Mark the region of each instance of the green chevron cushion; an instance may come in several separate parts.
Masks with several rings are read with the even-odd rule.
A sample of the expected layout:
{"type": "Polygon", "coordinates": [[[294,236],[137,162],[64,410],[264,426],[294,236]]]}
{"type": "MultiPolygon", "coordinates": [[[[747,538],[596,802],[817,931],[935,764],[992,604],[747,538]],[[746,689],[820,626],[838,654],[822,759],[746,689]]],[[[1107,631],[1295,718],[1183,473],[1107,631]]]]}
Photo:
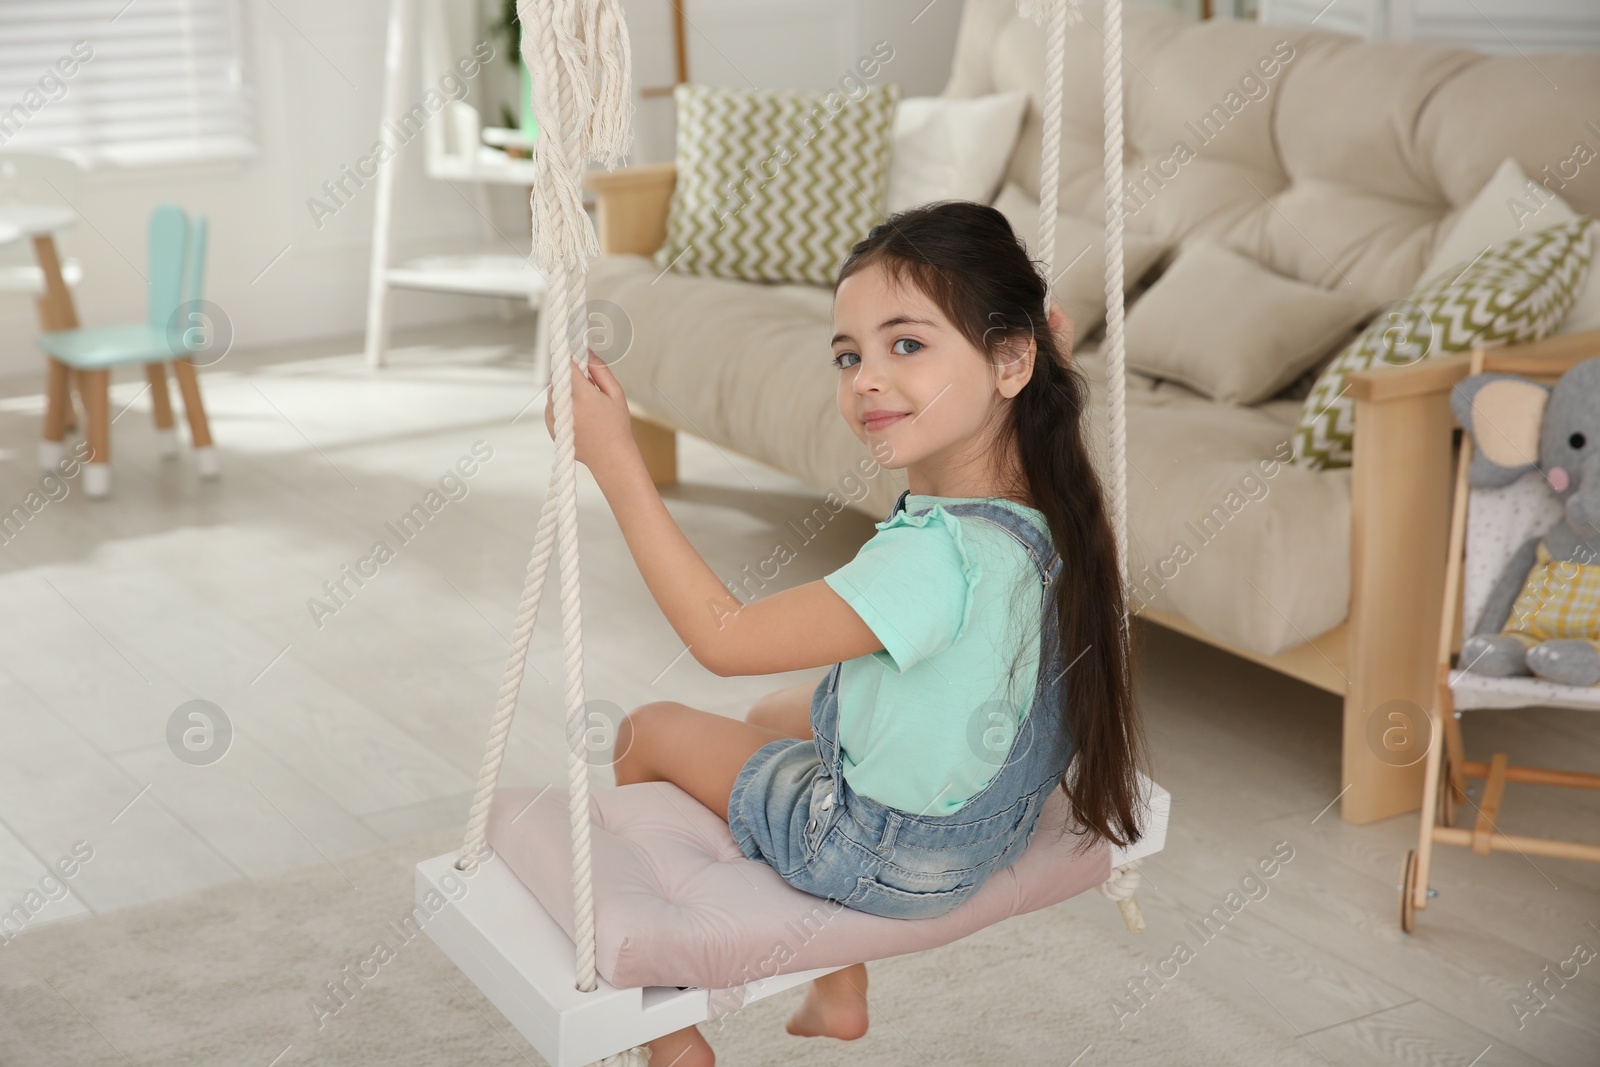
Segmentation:
{"type": "Polygon", "coordinates": [[[1386,309],[1324,369],[1306,399],[1294,436],[1295,464],[1315,470],[1351,466],[1354,431],[1354,400],[1348,395],[1349,375],[1381,364],[1406,365],[1427,357],[1464,351],[1473,347],[1519,343],[1540,339],[1558,327],[1571,307],[1590,267],[1595,218],[1585,216],[1495,245],[1474,260],[1456,263],[1425,281],[1413,294],[1386,309]]]}
{"type": "Polygon", "coordinates": [[[669,205],[666,240],[653,256],[656,266],[684,273],[754,281],[832,283],[849,249],[883,218],[892,148],[893,119],[901,91],[899,82],[866,88],[854,97],[838,91],[737,89],[681,84],[674,89],[677,112],[676,182],[669,205]]]}

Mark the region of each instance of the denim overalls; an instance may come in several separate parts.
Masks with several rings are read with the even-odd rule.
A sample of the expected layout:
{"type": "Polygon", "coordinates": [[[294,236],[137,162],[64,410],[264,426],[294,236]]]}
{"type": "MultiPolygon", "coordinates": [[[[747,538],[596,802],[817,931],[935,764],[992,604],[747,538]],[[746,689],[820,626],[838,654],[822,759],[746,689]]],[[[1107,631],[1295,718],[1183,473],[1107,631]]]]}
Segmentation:
{"type": "MultiPolygon", "coordinates": [[[[1028,845],[1044,800],[1059,785],[1072,751],[1058,711],[1065,690],[1050,583],[1060,575],[1061,563],[1048,536],[1022,515],[995,503],[941,504],[951,515],[978,517],[995,524],[1019,541],[1034,563],[1043,587],[1039,667],[1030,709],[1006,752],[984,755],[1000,768],[991,781],[952,815],[925,816],[898,809],[855,792],[845,779],[838,747],[838,685],[842,664],[835,664],[813,693],[810,716],[814,739],[785,738],[768,743],[751,756],[738,773],[729,798],[729,826],[744,855],[766,861],[793,887],[862,912],[898,918],[926,918],[944,914],[967,902],[989,875],[1016,860],[1028,845]]],[[[890,517],[903,510],[908,490],[898,497],[890,517]]]]}

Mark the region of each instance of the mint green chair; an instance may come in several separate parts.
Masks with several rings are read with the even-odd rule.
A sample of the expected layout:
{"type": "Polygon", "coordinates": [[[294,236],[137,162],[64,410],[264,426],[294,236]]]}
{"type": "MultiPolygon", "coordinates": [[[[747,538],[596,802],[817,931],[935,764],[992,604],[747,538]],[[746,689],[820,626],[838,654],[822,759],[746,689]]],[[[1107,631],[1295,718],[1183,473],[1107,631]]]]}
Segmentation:
{"type": "Polygon", "coordinates": [[[37,344],[53,362],[41,462],[52,467],[61,459],[67,396],[54,383],[66,380],[65,367],[77,371],[86,410],[88,455],[84,470],[84,492],[91,497],[104,497],[110,490],[110,452],[109,381],[113,367],[144,365],[153,389],[155,422],[166,456],[176,453],[176,433],[164,367],[171,361],[179,385],[201,476],[214,477],[220,469],[200,394],[193,355],[204,347],[206,332],[200,326],[207,233],[206,217],[197,215],[192,225],[181,207],[166,202],[153,209],[148,226],[148,300],[146,321],[123,325],[50,331],[37,336],[37,344]]]}

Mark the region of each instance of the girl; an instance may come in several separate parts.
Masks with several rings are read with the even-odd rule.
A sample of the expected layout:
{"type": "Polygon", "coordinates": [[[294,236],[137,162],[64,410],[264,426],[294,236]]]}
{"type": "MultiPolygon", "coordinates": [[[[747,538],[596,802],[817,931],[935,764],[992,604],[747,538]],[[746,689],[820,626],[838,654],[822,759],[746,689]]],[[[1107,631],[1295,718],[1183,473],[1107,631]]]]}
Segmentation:
{"type": "MultiPolygon", "coordinates": [[[[726,819],[743,854],[766,862],[794,887],[872,914],[918,919],[952,911],[1025,850],[1049,792],[1063,788],[1084,831],[1078,846],[1138,841],[1136,774],[1144,744],[1124,659],[1124,594],[1102,491],[1085,446],[1088,383],[1070,363],[1071,324],[1052,300],[1042,332],[1049,289],[1001,212],[976,202],[943,201],[891,215],[851,249],[834,287],[833,373],[840,415],[883,467],[906,470],[909,488],[852,561],[820,580],[741,604],[689,543],[662,503],[633,441],[624,393],[603,361],[591,360],[592,383],[576,368],[572,380],[576,452],[607,498],[649,590],[698,662],[720,676],[766,674],[832,665],[820,684],[785,689],[755,703],[744,722],[665,700],[640,706],[623,719],[615,745],[616,782],[671,781],[726,819]]],[[[793,1035],[857,1038],[867,1029],[865,965],[860,963],[817,979],[786,1028],[793,1035]]],[[[698,1029],[690,1027],[650,1044],[654,1064],[709,1067],[714,1056],[698,1029]]]]}

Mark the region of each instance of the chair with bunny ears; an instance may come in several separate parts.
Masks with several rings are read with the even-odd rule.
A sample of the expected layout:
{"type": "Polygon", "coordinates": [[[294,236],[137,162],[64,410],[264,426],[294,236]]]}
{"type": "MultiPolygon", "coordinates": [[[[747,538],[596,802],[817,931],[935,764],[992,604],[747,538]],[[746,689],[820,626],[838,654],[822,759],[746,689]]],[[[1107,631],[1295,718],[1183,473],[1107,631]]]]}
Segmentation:
{"type": "Polygon", "coordinates": [[[164,367],[171,362],[182,395],[198,470],[203,478],[216,478],[220,467],[201,396],[195,365],[219,359],[213,325],[202,301],[207,237],[206,216],[189,217],[179,205],[165,202],[152,209],[148,226],[146,318],[139,322],[102,327],[55,329],[37,335],[36,344],[50,357],[47,408],[39,461],[48,469],[62,461],[65,417],[70,405],[67,382],[69,369],[78,375],[87,413],[86,442],[90,451],[82,472],[86,497],[105,498],[111,487],[109,386],[112,369],[130,365],[144,366],[152,388],[152,406],[162,455],[176,455],[177,441],[164,367]]]}

